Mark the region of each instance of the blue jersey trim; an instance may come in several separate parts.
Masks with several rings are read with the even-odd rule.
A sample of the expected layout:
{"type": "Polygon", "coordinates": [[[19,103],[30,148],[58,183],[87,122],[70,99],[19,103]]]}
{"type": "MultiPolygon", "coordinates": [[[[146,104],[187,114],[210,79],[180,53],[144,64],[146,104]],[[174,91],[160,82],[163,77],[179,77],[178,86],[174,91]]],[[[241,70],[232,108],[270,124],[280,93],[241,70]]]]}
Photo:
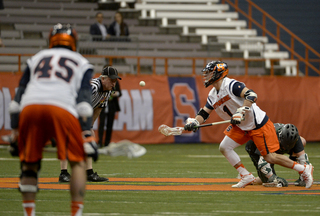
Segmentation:
{"type": "MultiPolygon", "coordinates": [[[[237,81],[236,81],[232,87],[232,93],[236,96],[240,97],[242,90],[247,86],[243,85],[245,84],[237,81]]],[[[230,84],[229,88],[231,88],[231,84],[235,81],[232,81],[230,84]]],[[[231,92],[231,89],[230,90],[231,92]]]]}

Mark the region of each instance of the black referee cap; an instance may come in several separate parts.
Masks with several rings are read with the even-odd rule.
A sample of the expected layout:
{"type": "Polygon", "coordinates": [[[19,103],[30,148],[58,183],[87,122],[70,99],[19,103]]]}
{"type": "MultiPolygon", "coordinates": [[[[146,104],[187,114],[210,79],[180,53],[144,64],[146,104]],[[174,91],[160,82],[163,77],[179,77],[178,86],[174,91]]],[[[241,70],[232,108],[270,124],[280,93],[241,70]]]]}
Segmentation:
{"type": "Polygon", "coordinates": [[[104,68],[101,75],[104,76],[106,76],[112,79],[120,79],[121,81],[121,77],[118,76],[118,72],[116,68],[109,66],[108,66],[104,68]]]}

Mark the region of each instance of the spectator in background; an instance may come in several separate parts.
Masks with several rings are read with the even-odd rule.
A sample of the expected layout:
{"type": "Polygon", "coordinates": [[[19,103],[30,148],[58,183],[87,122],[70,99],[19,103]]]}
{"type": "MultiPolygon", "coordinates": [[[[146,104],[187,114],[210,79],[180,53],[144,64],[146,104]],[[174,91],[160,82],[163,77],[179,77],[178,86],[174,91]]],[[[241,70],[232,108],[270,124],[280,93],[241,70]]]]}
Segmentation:
{"type": "Polygon", "coordinates": [[[103,146],[103,135],[105,123],[107,127],[106,131],[105,136],[104,146],[108,146],[110,142],[112,134],[113,126],[113,124],[116,112],[120,111],[120,107],[119,105],[118,98],[122,95],[120,87],[119,82],[117,82],[111,95],[109,98],[108,102],[108,106],[100,113],[99,120],[99,126],[98,130],[99,142],[98,142],[100,146],[103,146]],[[106,119],[104,118],[107,118],[107,123],[106,123],[106,119]]]}
{"type": "MultiPolygon", "coordinates": [[[[108,33],[112,36],[121,37],[129,36],[129,29],[127,24],[123,21],[123,17],[121,13],[120,12],[116,12],[114,19],[114,20],[110,25],[108,29],[108,33]]],[[[125,41],[128,41],[127,38],[122,39],[125,41]]]]}
{"type": "Polygon", "coordinates": [[[90,33],[93,37],[93,41],[98,41],[105,40],[109,37],[108,33],[107,26],[103,24],[103,14],[100,12],[98,12],[95,17],[97,22],[91,25],[90,28],[90,33]]]}

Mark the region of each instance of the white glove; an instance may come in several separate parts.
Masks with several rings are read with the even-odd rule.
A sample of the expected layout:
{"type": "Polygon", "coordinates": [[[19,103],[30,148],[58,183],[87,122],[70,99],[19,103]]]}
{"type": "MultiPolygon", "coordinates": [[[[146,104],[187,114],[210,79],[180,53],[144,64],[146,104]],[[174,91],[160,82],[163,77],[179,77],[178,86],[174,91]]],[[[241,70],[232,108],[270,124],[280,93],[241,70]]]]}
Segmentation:
{"type": "Polygon", "coordinates": [[[98,159],[98,147],[95,141],[95,139],[92,135],[90,131],[85,131],[81,133],[83,133],[84,145],[83,143],[84,150],[88,157],[92,157],[93,161],[95,161],[95,163],[98,159]]]}
{"type": "Polygon", "coordinates": [[[243,122],[245,119],[245,112],[250,110],[250,107],[245,106],[243,107],[238,108],[235,114],[234,113],[231,119],[231,124],[240,124],[242,120],[243,122]]]}
{"type": "Polygon", "coordinates": [[[198,129],[198,127],[195,127],[200,125],[198,121],[194,118],[188,118],[186,122],[186,125],[184,127],[185,130],[196,132],[198,129]]]}

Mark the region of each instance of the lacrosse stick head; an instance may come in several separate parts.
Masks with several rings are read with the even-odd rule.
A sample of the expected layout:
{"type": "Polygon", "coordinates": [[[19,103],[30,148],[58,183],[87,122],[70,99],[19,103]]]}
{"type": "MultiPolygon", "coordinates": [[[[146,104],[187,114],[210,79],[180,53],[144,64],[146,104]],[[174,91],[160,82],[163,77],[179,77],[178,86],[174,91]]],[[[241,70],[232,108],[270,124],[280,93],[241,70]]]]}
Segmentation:
{"type": "Polygon", "coordinates": [[[160,125],[158,129],[159,132],[166,136],[175,135],[181,135],[184,129],[181,127],[173,127],[173,128],[163,124],[164,125],[160,125]]]}

